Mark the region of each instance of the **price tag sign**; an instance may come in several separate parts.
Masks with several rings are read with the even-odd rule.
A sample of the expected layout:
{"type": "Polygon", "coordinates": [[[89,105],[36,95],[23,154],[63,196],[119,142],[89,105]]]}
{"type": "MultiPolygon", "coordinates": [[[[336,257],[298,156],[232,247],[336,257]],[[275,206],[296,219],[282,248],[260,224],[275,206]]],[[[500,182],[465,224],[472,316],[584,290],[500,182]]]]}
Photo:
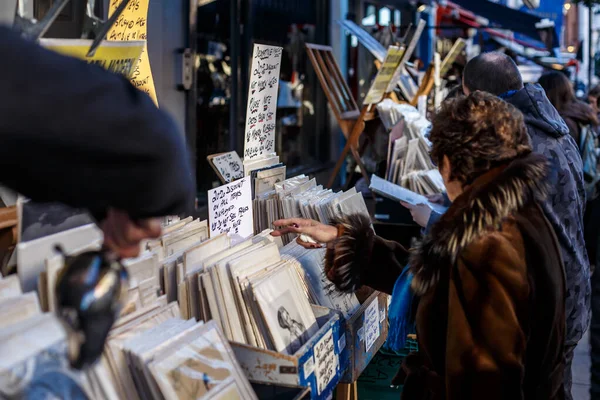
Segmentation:
{"type": "Polygon", "coordinates": [[[335,352],[332,330],[330,329],[316,344],[314,349],[315,365],[315,371],[317,383],[317,388],[318,394],[322,393],[335,376],[339,367],[338,360],[338,356],[335,352]]]}
{"type": "Polygon", "coordinates": [[[364,321],[364,325],[365,347],[367,352],[369,351],[376,341],[380,334],[379,324],[380,324],[379,316],[379,312],[378,301],[374,299],[365,312],[364,321]]]}
{"type": "Polygon", "coordinates": [[[244,173],[242,161],[236,151],[232,151],[230,152],[213,155],[207,157],[211,165],[223,183],[228,183],[243,177],[244,173]]]}
{"type": "Polygon", "coordinates": [[[255,44],[252,60],[245,129],[244,160],[252,160],[275,152],[275,139],[276,113],[280,68],[283,48],[279,47],[255,44]]]}
{"type": "Polygon", "coordinates": [[[210,237],[214,237],[223,233],[229,233],[238,235],[243,238],[249,238],[253,233],[253,220],[251,190],[250,179],[247,177],[242,179],[219,187],[208,191],[209,211],[210,237]]]}

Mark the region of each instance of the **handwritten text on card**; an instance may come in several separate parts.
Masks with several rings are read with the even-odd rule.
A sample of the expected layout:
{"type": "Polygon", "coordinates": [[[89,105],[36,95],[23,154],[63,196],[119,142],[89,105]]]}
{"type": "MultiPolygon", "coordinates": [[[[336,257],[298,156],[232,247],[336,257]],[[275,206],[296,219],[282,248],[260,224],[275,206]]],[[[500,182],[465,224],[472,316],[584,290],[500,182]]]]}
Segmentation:
{"type": "Polygon", "coordinates": [[[210,232],[210,236],[213,237],[223,233],[232,233],[240,236],[246,238],[253,234],[253,221],[251,191],[250,178],[243,178],[243,179],[230,183],[208,191],[210,232]]]}
{"type": "Polygon", "coordinates": [[[244,159],[248,160],[273,153],[275,148],[276,111],[280,68],[281,64],[282,48],[278,47],[255,44],[252,61],[246,118],[245,133],[244,159]]]}
{"type": "MultiPolygon", "coordinates": [[[[131,0],[123,12],[111,28],[107,34],[107,40],[116,41],[147,40],[147,17],[149,4],[149,0],[131,0]]],[[[149,95],[157,105],[157,100],[155,88],[148,55],[146,47],[141,54],[139,63],[133,73],[131,80],[133,86],[149,95]]],[[[120,4],[122,0],[111,0],[109,4],[109,15],[113,13],[120,4]]]]}
{"type": "Polygon", "coordinates": [[[215,167],[223,179],[227,183],[240,178],[244,177],[243,165],[241,160],[239,156],[235,150],[230,152],[226,153],[216,156],[212,158],[212,162],[215,167]]]}
{"type": "Polygon", "coordinates": [[[316,370],[317,388],[318,394],[322,393],[335,376],[338,370],[338,355],[335,351],[332,330],[330,329],[316,344],[314,350],[314,355],[316,360],[315,372],[316,370]]]}
{"type": "Polygon", "coordinates": [[[376,299],[369,305],[365,312],[364,321],[364,325],[363,325],[365,329],[364,333],[365,337],[365,348],[367,352],[369,351],[380,335],[380,326],[378,300],[376,299]]]}

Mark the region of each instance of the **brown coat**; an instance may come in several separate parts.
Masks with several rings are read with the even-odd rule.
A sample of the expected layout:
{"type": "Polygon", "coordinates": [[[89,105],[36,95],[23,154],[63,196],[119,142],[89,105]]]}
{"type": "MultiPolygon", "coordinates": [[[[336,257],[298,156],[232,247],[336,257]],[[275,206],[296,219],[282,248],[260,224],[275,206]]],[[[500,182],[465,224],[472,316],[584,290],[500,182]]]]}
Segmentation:
{"type": "MultiPolygon", "coordinates": [[[[536,200],[546,173],[546,162],[541,156],[531,155],[495,169],[478,178],[453,204],[420,245],[412,251],[410,263],[413,273],[413,288],[420,298],[417,314],[417,330],[421,355],[407,358],[400,376],[405,383],[403,399],[508,399],[563,399],[563,350],[565,330],[565,284],[563,267],[554,233],[536,200]]],[[[403,264],[403,250],[398,245],[369,234],[360,237],[363,230],[356,219],[350,224],[341,225],[342,236],[328,254],[326,266],[330,278],[339,286],[349,288],[362,283],[390,293],[397,275],[403,264]]]]}

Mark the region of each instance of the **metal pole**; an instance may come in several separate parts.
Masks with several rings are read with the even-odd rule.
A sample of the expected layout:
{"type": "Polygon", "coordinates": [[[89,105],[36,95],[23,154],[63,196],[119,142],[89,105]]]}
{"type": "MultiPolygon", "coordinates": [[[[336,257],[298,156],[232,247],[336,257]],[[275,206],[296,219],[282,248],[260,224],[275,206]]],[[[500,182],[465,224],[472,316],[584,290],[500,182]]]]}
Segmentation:
{"type": "Polygon", "coordinates": [[[588,86],[588,91],[590,90],[592,85],[593,67],[592,43],[593,33],[592,24],[593,26],[593,7],[591,4],[588,8],[588,83],[587,88],[588,86]]]}
{"type": "Polygon", "coordinates": [[[231,91],[229,121],[229,150],[237,150],[238,115],[238,110],[239,92],[238,88],[239,74],[240,31],[239,18],[239,4],[238,0],[230,0],[230,50],[231,66],[232,70],[231,75],[231,91]]]}

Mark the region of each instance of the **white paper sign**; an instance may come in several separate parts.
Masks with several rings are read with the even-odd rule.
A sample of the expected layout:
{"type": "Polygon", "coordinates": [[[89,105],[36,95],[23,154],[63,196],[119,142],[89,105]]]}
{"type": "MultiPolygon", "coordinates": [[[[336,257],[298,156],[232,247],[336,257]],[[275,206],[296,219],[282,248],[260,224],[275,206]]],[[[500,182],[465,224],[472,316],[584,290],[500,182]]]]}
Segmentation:
{"type": "Polygon", "coordinates": [[[315,371],[317,383],[317,394],[321,394],[323,391],[335,376],[339,367],[338,361],[338,357],[335,352],[332,330],[331,329],[315,344],[314,353],[316,367],[315,371]]]}
{"type": "Polygon", "coordinates": [[[380,323],[379,318],[379,314],[378,301],[374,300],[365,311],[364,323],[365,347],[367,352],[369,351],[380,335],[380,331],[379,326],[380,323]]]}
{"type": "Polygon", "coordinates": [[[242,179],[219,187],[208,191],[210,234],[211,238],[223,233],[235,234],[245,238],[250,237],[253,233],[253,220],[251,190],[250,179],[247,177],[242,179]]]}
{"type": "Polygon", "coordinates": [[[242,161],[236,151],[230,151],[232,152],[225,153],[212,157],[212,162],[216,170],[221,176],[224,182],[228,183],[235,180],[243,177],[244,173],[242,161]]]}
{"type": "Polygon", "coordinates": [[[275,152],[275,145],[276,111],[280,68],[283,48],[279,47],[255,44],[252,60],[245,129],[244,160],[250,160],[275,152]]]}

